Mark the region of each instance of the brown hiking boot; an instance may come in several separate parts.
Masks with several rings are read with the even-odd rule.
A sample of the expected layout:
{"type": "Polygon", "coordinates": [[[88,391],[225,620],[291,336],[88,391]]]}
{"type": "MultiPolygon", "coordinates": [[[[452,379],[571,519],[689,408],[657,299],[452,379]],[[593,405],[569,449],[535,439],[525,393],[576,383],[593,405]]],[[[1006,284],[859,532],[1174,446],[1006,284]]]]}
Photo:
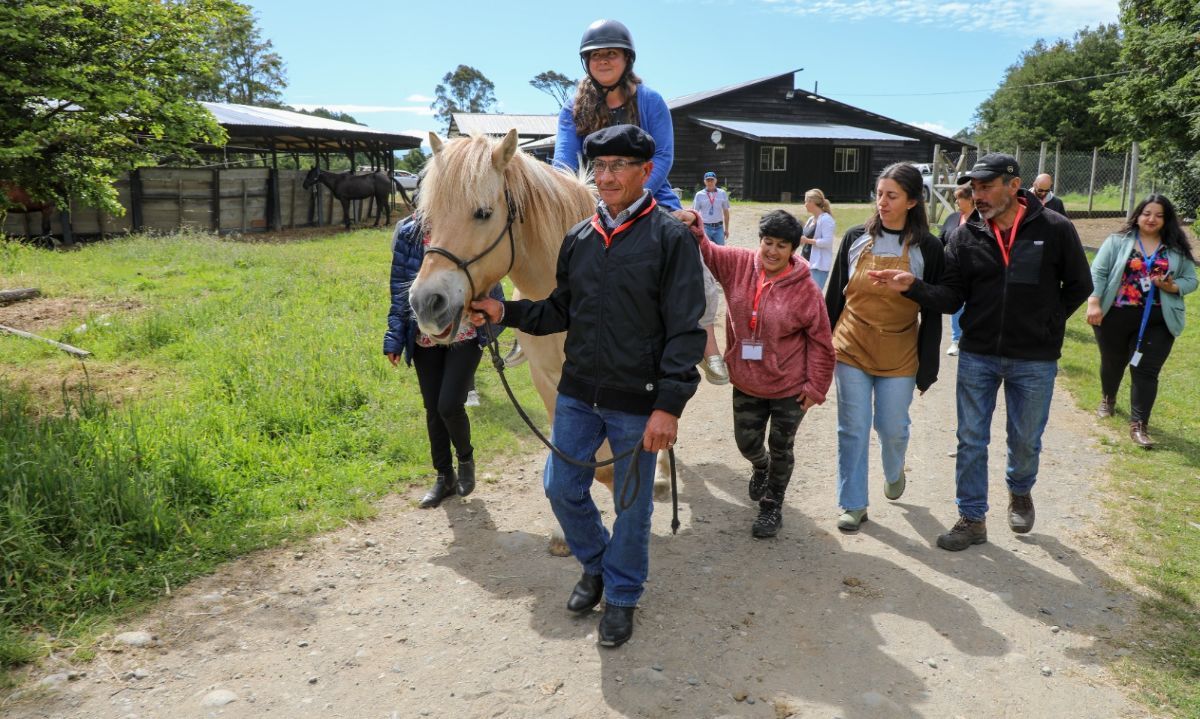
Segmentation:
{"type": "Polygon", "coordinates": [[[1153,447],[1155,443],[1153,439],[1148,435],[1148,428],[1146,423],[1141,421],[1132,421],[1130,424],[1130,436],[1133,441],[1142,448],[1149,449],[1153,447]]]}
{"type": "Polygon", "coordinates": [[[950,551],[961,551],[974,544],[981,544],[987,542],[986,524],[985,519],[976,521],[960,516],[958,521],[950,531],[938,536],[936,543],[940,548],[950,551]]]}
{"type": "Polygon", "coordinates": [[[1109,418],[1114,416],[1115,404],[1115,397],[1111,397],[1102,395],[1100,402],[1096,410],[1096,416],[1099,418],[1109,418]]]}
{"type": "Polygon", "coordinates": [[[1012,531],[1016,533],[1028,533],[1033,527],[1035,519],[1035,511],[1031,495],[1018,495],[1010,492],[1010,501],[1008,509],[1008,522],[1012,531]]]}

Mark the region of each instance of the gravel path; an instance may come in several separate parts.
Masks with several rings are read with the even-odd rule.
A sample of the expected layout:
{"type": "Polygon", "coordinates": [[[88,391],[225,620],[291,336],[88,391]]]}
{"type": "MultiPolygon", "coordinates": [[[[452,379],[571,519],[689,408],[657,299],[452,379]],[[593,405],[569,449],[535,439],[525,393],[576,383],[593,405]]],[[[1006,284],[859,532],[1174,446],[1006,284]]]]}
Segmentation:
{"type": "MultiPolygon", "coordinates": [[[[579,570],[574,560],[550,557],[545,540],[553,520],[540,488],[540,454],[485,468],[478,492],[429,512],[414,509],[419,489],[383,501],[379,520],[333,532],[299,546],[257,553],[196,582],[120,630],[150,634],[114,636],[84,672],[51,659],[20,696],[1,705],[4,717],[379,717],[681,717],[1097,717],[1150,717],[1112,684],[1105,666],[1126,652],[1117,646],[1136,607],[1117,581],[1098,519],[1103,453],[1092,435],[1092,420],[1061,390],[1055,399],[1037,489],[1038,525],[1028,536],[1010,534],[1004,521],[1003,453],[993,453],[990,543],[953,555],[933,547],[933,538],[953,520],[954,360],[946,357],[938,384],[914,401],[907,492],[898,503],[882,498],[877,450],[873,450],[870,520],[857,536],[838,533],[835,524],[835,399],[808,414],[797,437],[798,460],[779,538],[760,542],[749,537],[754,511],[745,495],[748,468],[732,443],[729,389],[704,384],[686,414],[678,449],[681,465],[681,532],[671,537],[669,504],[656,506],[651,577],[630,644],[610,651],[594,643],[599,612],[580,620],[562,607],[579,570]]],[[[998,412],[992,436],[1003,437],[1003,412],[998,412]]]]}

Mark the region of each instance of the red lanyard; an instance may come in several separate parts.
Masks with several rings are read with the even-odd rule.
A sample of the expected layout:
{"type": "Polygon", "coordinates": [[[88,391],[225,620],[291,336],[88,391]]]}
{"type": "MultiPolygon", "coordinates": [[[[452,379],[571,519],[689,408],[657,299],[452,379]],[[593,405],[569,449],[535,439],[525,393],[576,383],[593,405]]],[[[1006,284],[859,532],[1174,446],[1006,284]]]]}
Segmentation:
{"type": "Polygon", "coordinates": [[[752,333],[756,330],[758,315],[758,311],[761,299],[766,283],[765,270],[760,270],[760,278],[753,301],[752,312],[749,324],[752,333]]]}
{"type": "Polygon", "coordinates": [[[715,198],[718,194],[714,191],[706,191],[707,196],[710,204],[710,213],[715,211],[715,198]]]}
{"type": "Polygon", "coordinates": [[[630,227],[634,222],[647,214],[655,208],[656,204],[656,200],[651,198],[647,207],[635,216],[627,220],[612,231],[611,234],[606,232],[600,219],[599,212],[591,218],[591,225],[602,237],[604,241],[606,249],[610,247],[612,241],[617,235],[630,227]]]}
{"type": "Polygon", "coordinates": [[[1006,244],[1002,233],[994,222],[990,224],[997,241],[1005,266],[1009,266],[1011,249],[1016,239],[1019,225],[1026,211],[1026,205],[1020,204],[1006,244]]]}

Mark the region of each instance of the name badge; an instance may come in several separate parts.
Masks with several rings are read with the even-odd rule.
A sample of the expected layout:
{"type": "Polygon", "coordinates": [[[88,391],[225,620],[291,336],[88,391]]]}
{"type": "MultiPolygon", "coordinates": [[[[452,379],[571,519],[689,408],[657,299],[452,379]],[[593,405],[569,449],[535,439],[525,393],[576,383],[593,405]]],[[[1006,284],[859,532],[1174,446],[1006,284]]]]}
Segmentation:
{"type": "Polygon", "coordinates": [[[763,357],[763,344],[761,341],[749,340],[743,340],[741,344],[742,350],[741,356],[743,360],[754,361],[761,361],[763,357]]]}
{"type": "Polygon", "coordinates": [[[1140,285],[1143,292],[1149,292],[1152,286],[1152,280],[1148,277],[1141,277],[1140,280],[1140,285]]]}
{"type": "Polygon", "coordinates": [[[1137,367],[1141,360],[1143,355],[1141,351],[1135,351],[1133,354],[1129,363],[1131,367],[1137,367]]]}

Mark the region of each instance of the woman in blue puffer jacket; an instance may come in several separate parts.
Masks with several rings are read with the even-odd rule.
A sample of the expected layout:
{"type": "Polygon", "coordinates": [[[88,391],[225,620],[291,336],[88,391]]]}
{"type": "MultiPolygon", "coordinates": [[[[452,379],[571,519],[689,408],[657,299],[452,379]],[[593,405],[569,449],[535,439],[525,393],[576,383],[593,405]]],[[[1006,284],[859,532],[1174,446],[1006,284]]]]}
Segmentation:
{"type": "MultiPolygon", "coordinates": [[[[411,217],[397,224],[392,238],[391,303],[382,350],[394,367],[402,358],[408,366],[415,366],[424,406],[433,466],[438,477],[419,503],[421,508],[434,508],[450,495],[468,496],[475,488],[475,471],[470,422],[465,409],[466,396],[489,338],[484,327],[477,330],[467,321],[460,326],[451,345],[439,345],[420,331],[409,304],[409,289],[421,266],[429,238],[422,234],[419,221],[411,217]],[[451,452],[452,445],[459,463],[456,473],[451,452]]],[[[498,283],[489,293],[491,297],[504,300],[502,288],[498,283]]]]}

